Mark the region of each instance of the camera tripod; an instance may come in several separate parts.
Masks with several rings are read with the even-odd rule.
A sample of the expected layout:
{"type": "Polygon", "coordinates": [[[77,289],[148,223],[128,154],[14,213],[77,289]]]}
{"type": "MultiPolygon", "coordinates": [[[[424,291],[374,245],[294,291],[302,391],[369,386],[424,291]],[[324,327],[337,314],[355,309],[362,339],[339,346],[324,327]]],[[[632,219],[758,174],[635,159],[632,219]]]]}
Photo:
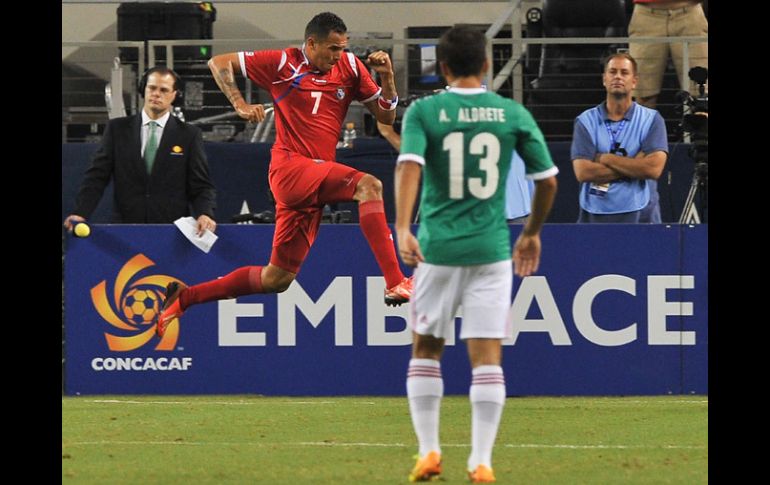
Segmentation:
{"type": "Polygon", "coordinates": [[[679,220],[679,224],[697,224],[702,223],[695,202],[699,187],[701,190],[701,195],[703,202],[703,208],[704,214],[706,213],[707,203],[708,167],[707,163],[703,162],[698,162],[695,166],[693,177],[691,184],[683,210],[679,220]]]}

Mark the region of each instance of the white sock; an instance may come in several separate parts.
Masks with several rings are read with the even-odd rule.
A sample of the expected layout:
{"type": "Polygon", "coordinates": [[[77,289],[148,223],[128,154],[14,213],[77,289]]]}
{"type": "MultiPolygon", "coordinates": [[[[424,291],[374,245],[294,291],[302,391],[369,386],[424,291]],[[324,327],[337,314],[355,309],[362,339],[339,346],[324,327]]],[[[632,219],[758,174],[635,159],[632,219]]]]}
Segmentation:
{"type": "Polygon", "coordinates": [[[491,456],[506,396],[504,375],[501,367],[496,365],[485,365],[474,368],[472,372],[472,382],[469,393],[472,410],[472,444],[471,453],[468,460],[468,470],[474,470],[479,464],[483,464],[491,468],[491,456]]]}
{"type": "Polygon", "coordinates": [[[406,386],[413,426],[418,439],[420,457],[424,456],[431,451],[441,452],[439,444],[439,411],[444,388],[439,361],[431,359],[418,359],[412,358],[409,363],[406,386]]]}

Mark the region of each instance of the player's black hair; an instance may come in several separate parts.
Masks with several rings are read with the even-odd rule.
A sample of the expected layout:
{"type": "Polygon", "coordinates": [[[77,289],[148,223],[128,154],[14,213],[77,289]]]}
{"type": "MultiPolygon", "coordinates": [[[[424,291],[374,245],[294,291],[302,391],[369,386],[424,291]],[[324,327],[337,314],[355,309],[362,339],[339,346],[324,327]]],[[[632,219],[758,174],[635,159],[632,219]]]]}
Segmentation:
{"type": "Polygon", "coordinates": [[[327,38],[331,32],[343,34],[347,32],[347,28],[343,20],[335,14],[330,12],[324,12],[318,14],[310,20],[305,29],[305,39],[306,39],[312,36],[318,40],[322,40],[327,38]]]}
{"type": "Polygon", "coordinates": [[[454,76],[463,77],[476,75],[481,72],[486,56],[486,37],[480,30],[465,26],[457,26],[449,29],[441,36],[437,49],[437,61],[446,63],[451,72],[454,76]]]}

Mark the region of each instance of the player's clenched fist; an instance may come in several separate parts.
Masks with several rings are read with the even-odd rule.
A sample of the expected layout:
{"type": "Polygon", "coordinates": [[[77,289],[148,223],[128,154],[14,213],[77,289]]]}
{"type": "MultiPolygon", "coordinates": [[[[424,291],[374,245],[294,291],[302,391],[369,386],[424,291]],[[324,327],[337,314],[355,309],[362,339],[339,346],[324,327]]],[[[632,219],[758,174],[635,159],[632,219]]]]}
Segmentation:
{"type": "Polygon", "coordinates": [[[383,73],[392,72],[392,64],[389,55],[384,51],[380,50],[372,53],[367,57],[367,65],[374,69],[377,73],[383,73]]]}

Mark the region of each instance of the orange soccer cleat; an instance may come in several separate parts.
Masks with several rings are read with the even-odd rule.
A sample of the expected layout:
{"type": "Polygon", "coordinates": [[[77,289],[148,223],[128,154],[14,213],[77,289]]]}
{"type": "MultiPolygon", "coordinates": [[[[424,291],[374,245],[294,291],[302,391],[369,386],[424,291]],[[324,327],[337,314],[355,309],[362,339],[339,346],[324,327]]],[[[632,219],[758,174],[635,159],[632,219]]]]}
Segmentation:
{"type": "Polygon", "coordinates": [[[442,461],[440,453],[433,451],[421,458],[417,455],[417,461],[408,478],[410,482],[434,481],[439,479],[442,471],[442,461]]]}
{"type": "Polygon", "coordinates": [[[156,321],[156,334],[162,338],[169,324],[175,319],[182,316],[183,312],[180,307],[179,298],[182,291],[188,286],[180,282],[172,282],[167,285],[166,292],[166,296],[156,321]]]}
{"type": "Polygon", "coordinates": [[[409,301],[411,297],[413,289],[413,276],[406,277],[399,283],[393,287],[385,290],[384,300],[386,305],[393,306],[398,306],[409,301]]]}
{"type": "Polygon", "coordinates": [[[475,470],[468,470],[468,477],[471,483],[492,483],[496,482],[496,480],[492,469],[483,464],[479,464],[475,470]]]}

